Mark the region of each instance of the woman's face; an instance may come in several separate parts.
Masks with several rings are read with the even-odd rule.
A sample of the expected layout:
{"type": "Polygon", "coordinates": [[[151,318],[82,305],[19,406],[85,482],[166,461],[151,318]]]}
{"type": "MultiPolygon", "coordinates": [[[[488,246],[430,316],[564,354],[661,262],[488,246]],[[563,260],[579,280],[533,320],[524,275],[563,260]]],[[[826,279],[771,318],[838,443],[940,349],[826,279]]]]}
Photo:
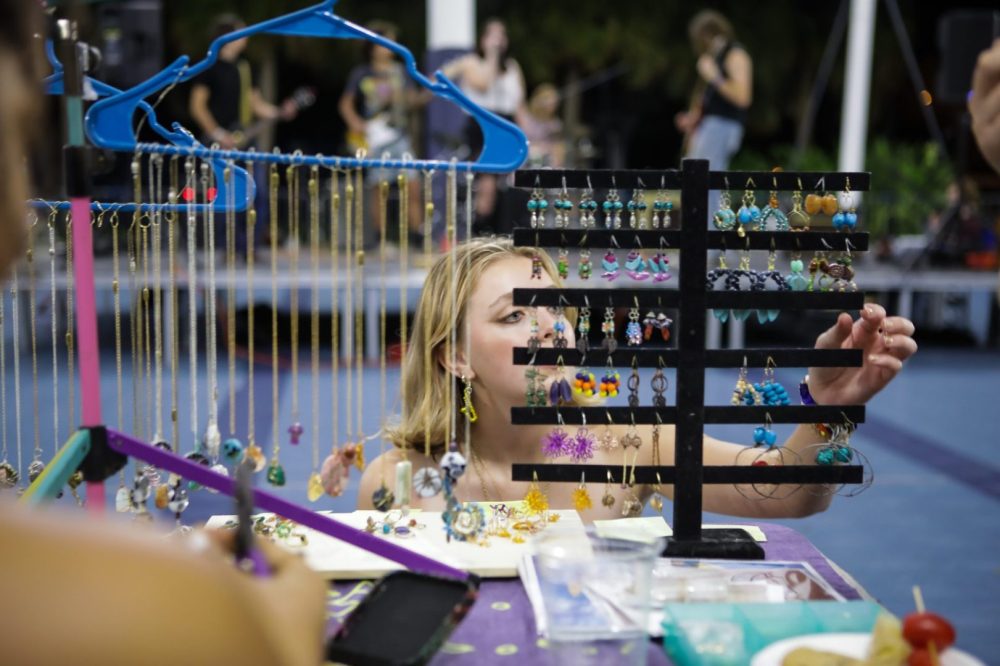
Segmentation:
{"type": "Polygon", "coordinates": [[[506,28],[502,22],[496,21],[491,21],[484,26],[481,38],[481,45],[484,51],[488,52],[494,50],[502,52],[508,45],[508,38],[506,28]]]}
{"type": "MultiPolygon", "coordinates": [[[[513,365],[513,347],[525,347],[531,334],[531,321],[533,313],[538,323],[538,335],[544,347],[552,347],[556,318],[553,308],[513,306],[512,293],[513,288],[543,288],[555,286],[552,280],[543,270],[541,279],[531,278],[532,259],[519,256],[511,256],[495,262],[482,274],[471,296],[467,313],[471,353],[471,367],[482,398],[476,400],[477,405],[487,404],[506,411],[510,406],[524,403],[526,386],[525,367],[513,365]]],[[[565,334],[569,348],[575,347],[574,331],[567,322],[565,334]]],[[[538,369],[547,376],[546,386],[555,375],[555,366],[542,366],[538,369]]]]}

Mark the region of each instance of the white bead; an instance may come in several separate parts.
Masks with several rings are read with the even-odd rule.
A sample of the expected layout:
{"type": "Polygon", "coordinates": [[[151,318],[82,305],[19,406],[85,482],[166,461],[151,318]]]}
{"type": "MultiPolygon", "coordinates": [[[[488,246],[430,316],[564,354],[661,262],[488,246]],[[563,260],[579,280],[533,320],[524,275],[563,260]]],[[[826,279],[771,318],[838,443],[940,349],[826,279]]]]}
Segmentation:
{"type": "Polygon", "coordinates": [[[848,212],[855,209],[857,204],[857,196],[855,192],[842,191],[837,194],[839,210],[842,212],[848,212]]]}

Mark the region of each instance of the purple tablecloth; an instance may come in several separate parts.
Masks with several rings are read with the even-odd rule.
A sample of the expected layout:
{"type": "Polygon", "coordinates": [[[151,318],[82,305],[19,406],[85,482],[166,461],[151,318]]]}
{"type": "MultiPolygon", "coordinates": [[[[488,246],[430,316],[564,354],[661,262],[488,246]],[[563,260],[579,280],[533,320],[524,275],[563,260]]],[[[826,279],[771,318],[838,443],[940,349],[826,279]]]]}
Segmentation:
{"type": "MultiPolygon", "coordinates": [[[[548,661],[546,643],[537,638],[534,616],[530,604],[519,579],[483,580],[478,599],[465,619],[456,629],[441,651],[431,662],[435,666],[474,663],[478,666],[515,663],[534,664],[548,661]]],[[[859,591],[841,577],[811,542],[793,529],[781,525],[761,524],[767,540],[763,545],[768,560],[806,561],[828,582],[847,599],[860,599],[859,591]]],[[[329,632],[333,632],[371,588],[371,581],[341,582],[332,585],[329,594],[329,632]]],[[[669,665],[670,661],[657,641],[651,641],[648,646],[648,665],[669,665]]],[[[609,653],[603,663],[615,663],[619,660],[609,653]]]]}

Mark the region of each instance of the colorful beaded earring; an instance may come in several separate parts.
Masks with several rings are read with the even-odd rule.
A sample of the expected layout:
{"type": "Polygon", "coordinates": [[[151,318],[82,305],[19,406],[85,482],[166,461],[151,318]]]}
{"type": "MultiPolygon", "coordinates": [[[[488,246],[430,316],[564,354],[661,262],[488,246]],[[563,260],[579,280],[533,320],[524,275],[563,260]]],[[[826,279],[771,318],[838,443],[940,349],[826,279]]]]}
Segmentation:
{"type": "Polygon", "coordinates": [[[788,213],[788,218],[790,229],[796,231],[809,231],[809,225],[810,217],[803,208],[803,201],[801,180],[799,180],[797,189],[792,192],[792,210],[788,213]]]}
{"type": "Polygon", "coordinates": [[[577,350],[584,354],[589,350],[589,343],[590,321],[591,311],[589,305],[586,305],[580,309],[578,314],[576,346],[577,350]]]}
{"type": "Polygon", "coordinates": [[[554,223],[556,228],[565,228],[569,226],[570,222],[570,213],[573,208],[573,204],[570,198],[565,178],[563,178],[561,191],[556,196],[553,203],[555,210],[555,214],[554,223]]]}
{"type": "Polygon", "coordinates": [[[547,395],[546,389],[540,380],[541,376],[538,370],[534,367],[529,365],[525,372],[525,376],[527,381],[526,396],[526,403],[528,407],[543,407],[547,405],[546,397],[547,395]]]}
{"type": "Polygon", "coordinates": [[[632,249],[626,257],[625,265],[626,271],[630,278],[636,281],[642,281],[648,279],[650,274],[647,268],[647,263],[642,254],[641,250],[637,249],[632,249]]]}
{"type": "Polygon", "coordinates": [[[643,337],[647,342],[651,339],[654,330],[658,330],[662,338],[663,342],[668,342],[671,336],[670,327],[673,321],[662,312],[655,313],[649,310],[643,320],[643,337]]]}
{"type": "Polygon", "coordinates": [[[627,208],[629,212],[629,227],[633,229],[649,229],[649,223],[646,214],[648,206],[641,180],[639,180],[639,186],[633,189],[632,197],[627,204],[627,208]]]}
{"type": "MultiPolygon", "coordinates": [[[[768,254],[767,267],[765,271],[755,273],[752,291],[762,291],[766,289],[768,280],[774,283],[778,291],[788,291],[789,287],[784,277],[780,272],[776,270],[776,252],[772,243],[772,247],[768,254]]],[[[776,309],[765,310],[759,309],[756,312],[759,323],[763,324],[774,321],[778,318],[780,311],[776,309]]]]}
{"type": "Polygon", "coordinates": [[[733,229],[736,225],[736,214],[731,207],[731,195],[729,189],[728,179],[726,177],[725,182],[725,189],[720,193],[719,208],[713,216],[713,223],[716,229],[722,231],[728,231],[733,229]]]}
{"type": "Polygon", "coordinates": [[[541,346],[541,339],[539,336],[540,329],[537,317],[537,312],[533,306],[528,306],[531,308],[531,312],[529,322],[529,338],[527,342],[527,350],[533,355],[537,353],[541,346]]]}
{"type": "Polygon", "coordinates": [[[774,227],[776,231],[788,231],[790,227],[788,218],[780,208],[776,182],[773,182],[773,188],[770,192],[767,205],[764,208],[760,217],[760,221],[762,228],[766,229],[770,221],[774,220],[774,227]]]}
{"type": "Polygon", "coordinates": [[[621,201],[619,195],[616,184],[608,192],[602,206],[605,217],[605,229],[619,229],[621,226],[621,215],[624,205],[621,201]]]}
{"type": "Polygon", "coordinates": [[[664,185],[664,178],[661,178],[661,185],[653,204],[652,225],[654,229],[661,228],[666,229],[670,227],[672,222],[671,217],[671,212],[673,208],[673,203],[666,193],[664,185]]]}
{"type": "Polygon", "coordinates": [[[609,248],[603,258],[601,263],[602,263],[603,272],[600,276],[610,282],[615,280],[620,274],[620,269],[619,264],[613,250],[609,248]]]}
{"type": "Polygon", "coordinates": [[[639,322],[640,316],[638,305],[636,305],[629,309],[628,317],[629,321],[626,327],[626,337],[628,346],[636,346],[641,345],[643,338],[642,328],[639,322]]]}
{"type": "Polygon", "coordinates": [[[596,212],[598,205],[593,196],[594,192],[588,175],[587,179],[588,185],[581,195],[579,207],[579,224],[582,229],[590,229],[596,227],[596,212]]]}
{"type": "Polygon", "coordinates": [[[582,473],[580,484],[573,492],[573,504],[575,509],[579,512],[591,509],[593,505],[592,500],[586,487],[585,477],[585,473],[582,473]]]}
{"type": "Polygon", "coordinates": [[[599,395],[604,398],[611,397],[615,397],[619,394],[621,382],[619,373],[613,367],[609,356],[607,367],[603,374],[599,387],[599,395]]]}
{"type": "Polygon", "coordinates": [[[569,276],[569,255],[568,251],[564,246],[559,249],[557,260],[557,273],[560,279],[566,280],[569,276]]]}
{"type": "Polygon", "coordinates": [[[762,381],[753,385],[754,390],[760,395],[761,403],[768,406],[786,406],[790,404],[790,400],[787,391],[780,382],[775,379],[775,370],[776,366],[772,358],[768,357],[764,371],[762,381]]]}
{"type": "MultiPolygon", "coordinates": [[[[717,282],[721,279],[724,281],[724,288],[728,291],[734,291],[739,290],[739,277],[735,275],[733,270],[728,267],[725,255],[726,251],[724,247],[718,258],[719,266],[709,271],[706,277],[706,288],[709,292],[715,290],[717,282]]],[[[717,308],[713,310],[713,314],[720,322],[725,323],[729,318],[730,314],[729,310],[717,308]]]]}
{"type": "Polygon", "coordinates": [[[670,269],[670,264],[669,259],[666,253],[658,250],[648,261],[648,265],[649,271],[652,276],[654,282],[662,282],[668,280],[672,277],[670,269]]]}
{"type": "Polygon", "coordinates": [[[737,230],[741,237],[744,235],[746,230],[756,230],[760,228],[761,222],[761,212],[755,201],[754,183],[752,179],[748,179],[741,206],[736,215],[739,226],[737,230]]]}
{"type": "Polygon", "coordinates": [[[543,265],[540,254],[537,251],[532,254],[531,262],[532,260],[531,275],[531,279],[541,279],[543,272],[543,265]]]}
{"type": "Polygon", "coordinates": [[[785,281],[789,289],[793,291],[805,291],[809,285],[809,280],[803,273],[805,267],[800,252],[795,252],[792,256],[790,263],[790,273],[786,276],[785,281]]]}
{"type": "Polygon", "coordinates": [[[757,405],[762,404],[762,399],[759,393],[747,379],[748,373],[747,360],[744,356],[743,364],[740,369],[737,382],[731,397],[731,404],[737,406],[742,404],[751,405],[757,405]]]}
{"type": "Polygon", "coordinates": [[[581,249],[579,254],[578,275],[581,280],[589,280],[593,272],[593,268],[589,249],[581,249]]]}
{"type": "Polygon", "coordinates": [[[851,231],[857,226],[857,215],[856,211],[857,197],[856,193],[851,192],[849,178],[845,179],[845,187],[843,191],[839,193],[837,197],[838,205],[838,212],[832,216],[832,223],[835,229],[842,231],[851,231]]]}
{"type": "Polygon", "coordinates": [[[602,346],[607,350],[609,354],[613,354],[617,349],[618,344],[615,335],[614,307],[606,307],[605,312],[604,319],[602,323],[601,330],[604,335],[602,346]]]}
{"type": "Polygon", "coordinates": [[[548,201],[544,198],[544,193],[540,186],[537,177],[536,182],[531,194],[531,197],[527,204],[527,208],[530,214],[530,224],[531,228],[545,227],[545,212],[548,207],[548,201]]]}
{"type": "Polygon", "coordinates": [[[566,332],[568,324],[565,314],[565,309],[561,304],[555,308],[555,321],[553,325],[554,336],[553,341],[553,347],[559,349],[566,349],[568,346],[568,340],[566,336],[566,332]]]}

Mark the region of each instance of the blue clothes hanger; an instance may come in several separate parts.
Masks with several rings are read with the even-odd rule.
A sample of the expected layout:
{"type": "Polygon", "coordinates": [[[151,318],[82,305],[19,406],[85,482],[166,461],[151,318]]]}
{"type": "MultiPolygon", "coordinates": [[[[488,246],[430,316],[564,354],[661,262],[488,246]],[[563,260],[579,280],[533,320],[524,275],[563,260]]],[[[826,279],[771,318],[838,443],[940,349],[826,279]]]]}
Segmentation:
{"type": "MultiPolygon", "coordinates": [[[[224,172],[227,165],[224,159],[210,158],[216,183],[220,183],[214,205],[215,212],[226,212],[227,197],[232,196],[234,211],[243,212],[255,196],[255,186],[247,171],[234,165],[231,172],[233,191],[231,195],[226,190],[224,172]]],[[[144,113],[150,128],[172,145],[182,148],[189,152],[193,149],[207,150],[191,133],[178,123],[173,123],[174,131],[168,130],[158,122],[154,108],[144,100],[140,100],[136,107],[144,113]]],[[[58,61],[52,40],[45,40],[45,51],[47,58],[53,69],[53,73],[43,81],[46,94],[61,96],[64,92],[62,64],[58,61]]],[[[122,90],[93,78],[84,76],[85,90],[92,91],[97,97],[106,99],[122,94],[122,90]]],[[[156,209],[163,210],[180,210],[202,212],[209,207],[204,204],[181,204],[171,205],[158,202],[138,205],[141,211],[146,212],[156,209]]],[[[97,212],[112,210],[120,212],[132,212],[136,207],[135,203],[114,203],[92,202],[91,210],[97,212]]],[[[55,202],[35,200],[30,203],[37,207],[64,209],[69,207],[69,202],[55,202]]]]}
{"type": "MultiPolygon", "coordinates": [[[[242,159],[343,168],[362,167],[419,168],[432,169],[452,167],[480,172],[505,173],[516,170],[526,160],[528,149],[527,138],[516,125],[474,104],[440,70],[435,73],[436,80],[432,81],[418,71],[414,56],[404,47],[332,13],[336,0],[326,0],[317,5],[237,30],[213,41],[205,58],[196,64],[188,65],[189,57],[183,56],[146,81],[118,94],[95,103],[86,114],[86,129],[91,141],[100,147],[123,151],[134,151],[138,147],[145,152],[169,154],[215,155],[225,159],[242,159]],[[364,39],[386,47],[401,58],[410,76],[437,96],[451,101],[473,116],[482,129],[484,146],[477,162],[458,162],[371,159],[364,156],[345,158],[296,157],[234,151],[209,151],[203,147],[172,147],[137,144],[132,128],[132,119],[137,109],[141,109],[144,99],[171,85],[190,80],[205,71],[216,62],[221,48],[227,43],[257,34],[275,34],[292,36],[343,39],[364,39]]],[[[221,188],[217,201],[224,200],[221,188]]]]}

